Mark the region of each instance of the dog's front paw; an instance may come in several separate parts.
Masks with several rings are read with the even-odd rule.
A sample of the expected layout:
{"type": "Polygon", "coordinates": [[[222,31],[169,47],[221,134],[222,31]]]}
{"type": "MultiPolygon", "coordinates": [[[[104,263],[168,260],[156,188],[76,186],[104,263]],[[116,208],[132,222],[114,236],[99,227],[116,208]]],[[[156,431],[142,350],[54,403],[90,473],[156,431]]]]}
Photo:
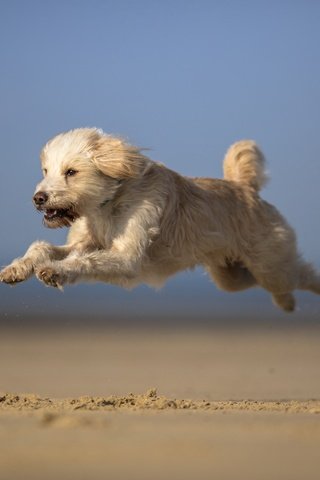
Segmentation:
{"type": "Polygon", "coordinates": [[[4,268],[0,273],[0,282],[1,282],[13,285],[28,279],[32,275],[33,271],[33,267],[31,261],[27,259],[21,259],[15,261],[10,265],[4,268]]]}
{"type": "Polygon", "coordinates": [[[55,268],[51,266],[44,266],[39,268],[36,272],[36,274],[37,278],[48,286],[49,286],[61,289],[66,280],[65,276],[55,268]]]}

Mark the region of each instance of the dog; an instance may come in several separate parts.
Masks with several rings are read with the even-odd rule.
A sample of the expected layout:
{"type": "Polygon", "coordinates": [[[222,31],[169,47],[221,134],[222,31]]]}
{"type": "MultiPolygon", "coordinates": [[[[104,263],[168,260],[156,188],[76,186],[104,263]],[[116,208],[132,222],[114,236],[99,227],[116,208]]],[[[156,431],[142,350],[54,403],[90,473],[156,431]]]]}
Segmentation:
{"type": "Polygon", "coordinates": [[[34,275],[46,285],[61,288],[65,285],[83,281],[100,281],[131,288],[141,283],[159,287],[171,276],[180,271],[202,265],[219,288],[231,292],[259,286],[270,292],[274,303],[285,311],[291,312],[295,309],[294,289],[308,290],[320,295],[320,277],[311,264],[305,262],[297,250],[295,233],[277,209],[262,199],[258,193],[267,181],[264,155],[254,141],[244,140],[236,143],[229,148],[224,159],[224,179],[198,178],[185,177],[150,159],[138,148],[117,137],[111,136],[96,128],[79,128],[58,135],[48,141],[40,153],[44,179],[38,184],[33,199],[36,209],[44,214],[44,225],[50,228],[70,227],[66,245],[55,246],[43,241],[33,242],[23,257],[15,260],[0,272],[0,281],[10,284],[24,281],[34,275]]]}

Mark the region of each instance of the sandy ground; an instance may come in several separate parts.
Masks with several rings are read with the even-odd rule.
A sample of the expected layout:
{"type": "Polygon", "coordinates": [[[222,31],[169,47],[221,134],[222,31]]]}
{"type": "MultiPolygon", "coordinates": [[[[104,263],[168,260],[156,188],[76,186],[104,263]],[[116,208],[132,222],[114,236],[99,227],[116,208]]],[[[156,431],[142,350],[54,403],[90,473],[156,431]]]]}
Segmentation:
{"type": "Polygon", "coordinates": [[[39,479],[183,479],[271,479],[306,480],[319,479],[320,465],[320,328],[290,328],[282,329],[271,327],[254,330],[250,328],[194,330],[134,330],[72,329],[55,331],[41,328],[28,332],[3,330],[0,339],[0,480],[39,479]]]}

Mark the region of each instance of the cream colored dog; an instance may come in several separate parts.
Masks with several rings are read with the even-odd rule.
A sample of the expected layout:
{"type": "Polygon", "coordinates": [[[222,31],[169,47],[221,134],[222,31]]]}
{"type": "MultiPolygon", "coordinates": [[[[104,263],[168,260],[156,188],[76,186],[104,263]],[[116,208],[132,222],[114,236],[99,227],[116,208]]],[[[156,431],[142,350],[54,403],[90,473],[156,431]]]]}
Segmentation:
{"type": "Polygon", "coordinates": [[[47,285],[57,287],[81,281],[103,281],[131,288],[140,282],[159,287],[170,276],[179,271],[203,265],[219,288],[229,291],[237,291],[258,285],[270,292],[275,303],[286,311],[294,310],[294,297],[292,293],[295,289],[310,290],[320,295],[320,275],[298,255],[294,232],[275,208],[260,198],[259,191],[266,181],[264,156],[254,142],[245,140],[231,146],[224,160],[224,179],[190,178],[184,177],[144,156],[139,149],[98,129],[82,128],[60,134],[49,141],[42,150],[41,157],[44,178],[37,187],[33,200],[37,209],[44,213],[44,223],[48,228],[71,227],[66,246],[56,246],[39,241],[32,244],[23,257],[15,260],[0,273],[0,281],[11,284],[26,280],[34,274],[47,285]]]}

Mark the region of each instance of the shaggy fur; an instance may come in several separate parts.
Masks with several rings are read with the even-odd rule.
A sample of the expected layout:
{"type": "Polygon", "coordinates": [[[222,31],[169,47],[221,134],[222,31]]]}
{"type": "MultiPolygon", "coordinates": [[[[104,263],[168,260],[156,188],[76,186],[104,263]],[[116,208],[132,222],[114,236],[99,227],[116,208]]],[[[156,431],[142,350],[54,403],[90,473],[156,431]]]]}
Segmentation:
{"type": "Polygon", "coordinates": [[[70,226],[67,245],[55,246],[45,242],[34,242],[23,256],[1,271],[0,281],[11,284],[26,280],[34,274],[47,285],[59,287],[81,281],[103,281],[130,288],[141,283],[159,287],[170,275],[202,264],[219,288],[232,292],[242,290],[258,285],[270,292],[275,303],[286,311],[294,310],[294,298],[292,293],[295,289],[310,290],[320,295],[320,275],[298,255],[294,232],[275,208],[260,198],[259,191],[266,181],[265,162],[262,153],[253,141],[241,141],[230,147],[224,160],[224,179],[190,178],[184,177],[144,156],[138,148],[129,145],[121,139],[110,136],[97,129],[83,128],[63,133],[50,140],[42,150],[41,157],[44,178],[37,187],[34,200],[37,209],[44,213],[44,223],[51,228],[70,226]]]}

